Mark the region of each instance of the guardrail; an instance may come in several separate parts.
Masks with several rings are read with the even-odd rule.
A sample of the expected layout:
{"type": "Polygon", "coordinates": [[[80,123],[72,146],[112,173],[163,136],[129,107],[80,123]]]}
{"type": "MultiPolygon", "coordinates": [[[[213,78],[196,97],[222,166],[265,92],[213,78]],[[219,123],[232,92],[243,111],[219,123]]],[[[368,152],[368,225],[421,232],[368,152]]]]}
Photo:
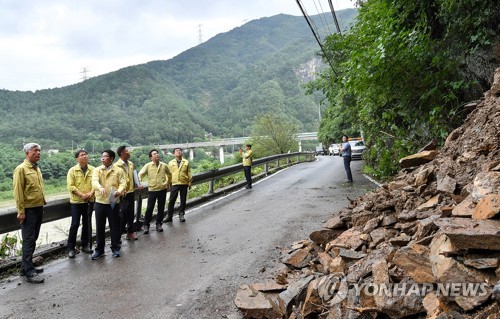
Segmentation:
{"type": "MultiPolygon", "coordinates": [[[[193,185],[208,183],[208,193],[202,197],[189,200],[187,206],[193,206],[200,202],[208,200],[208,199],[222,194],[229,189],[240,187],[244,184],[243,182],[218,190],[214,189],[215,182],[218,178],[242,172],[242,163],[234,165],[195,174],[193,174],[193,185]]],[[[314,160],[314,154],[309,152],[296,152],[298,153],[281,154],[257,159],[253,161],[253,167],[264,166],[263,173],[252,177],[255,179],[267,175],[272,171],[278,170],[293,164],[314,160]],[[280,160],[286,159],[286,163],[280,166],[280,160]],[[292,158],[297,158],[296,162],[292,163],[292,158]]],[[[45,223],[65,218],[70,217],[70,206],[69,197],[51,200],[44,206],[44,210],[43,223],[45,223]]],[[[0,208],[0,234],[14,231],[19,229],[19,223],[17,220],[17,212],[15,207],[0,208]]],[[[141,211],[142,198],[147,197],[147,187],[140,191],[136,189],[135,196],[137,203],[137,212],[141,211]]]]}

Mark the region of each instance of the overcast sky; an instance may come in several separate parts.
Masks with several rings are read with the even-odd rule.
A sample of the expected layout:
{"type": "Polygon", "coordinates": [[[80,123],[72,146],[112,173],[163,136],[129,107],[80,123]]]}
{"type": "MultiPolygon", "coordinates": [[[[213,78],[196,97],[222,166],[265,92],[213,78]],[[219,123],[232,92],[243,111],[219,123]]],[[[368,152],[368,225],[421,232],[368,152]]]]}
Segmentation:
{"type": "MultiPolygon", "coordinates": [[[[226,32],[251,20],[283,13],[298,16],[302,15],[295,0],[0,0],[0,89],[30,91],[65,86],[80,82],[84,76],[92,77],[111,72],[124,67],[144,63],[155,60],[167,60],[198,44],[200,37],[205,41],[219,33],[226,32]]],[[[328,0],[300,0],[309,15],[313,15],[329,9],[328,0]]],[[[354,0],[332,0],[335,10],[354,7],[354,0]]]]}

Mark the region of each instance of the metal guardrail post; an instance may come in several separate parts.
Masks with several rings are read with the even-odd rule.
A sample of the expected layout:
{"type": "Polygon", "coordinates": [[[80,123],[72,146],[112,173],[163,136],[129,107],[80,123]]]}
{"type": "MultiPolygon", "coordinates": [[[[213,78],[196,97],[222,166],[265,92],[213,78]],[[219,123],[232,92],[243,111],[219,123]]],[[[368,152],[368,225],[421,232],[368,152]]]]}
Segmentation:
{"type": "Polygon", "coordinates": [[[265,163],[264,166],[264,171],[267,176],[269,171],[268,168],[268,163],[265,163]]]}
{"type": "Polygon", "coordinates": [[[212,178],[209,182],[208,185],[209,183],[208,190],[208,194],[213,194],[214,192],[214,185],[215,179],[212,178]]]}

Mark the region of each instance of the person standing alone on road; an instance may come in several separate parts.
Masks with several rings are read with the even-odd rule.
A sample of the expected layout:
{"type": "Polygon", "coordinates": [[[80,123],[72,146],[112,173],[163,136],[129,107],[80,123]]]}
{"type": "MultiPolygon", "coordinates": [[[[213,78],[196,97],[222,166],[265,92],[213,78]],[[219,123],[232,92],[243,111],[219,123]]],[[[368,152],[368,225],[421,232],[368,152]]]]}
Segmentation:
{"type": "Polygon", "coordinates": [[[127,233],[126,238],[128,240],[136,240],[138,239],[135,228],[134,219],[134,203],[135,205],[134,196],[134,164],[130,160],[130,154],[128,148],[125,146],[120,146],[117,150],[118,159],[114,166],[122,170],[127,184],[125,191],[120,202],[120,230],[127,233]]]}
{"type": "Polygon", "coordinates": [[[147,175],[148,181],[148,195],[147,208],[145,214],[143,229],[145,234],[149,234],[149,227],[156,200],[158,203],[158,210],[156,220],[156,229],[159,233],[163,231],[162,224],[165,208],[167,188],[169,188],[171,184],[172,175],[166,163],[160,161],[160,155],[157,149],[152,149],[149,153],[150,162],[144,165],[144,166],[140,171],[138,175],[141,182],[143,177],[147,175]]]}
{"type": "Polygon", "coordinates": [[[174,148],[174,154],[175,158],[168,163],[168,168],[172,175],[172,186],[170,189],[170,193],[167,217],[166,222],[172,222],[174,207],[178,195],[180,192],[180,199],[179,218],[180,222],[185,222],[185,209],[188,189],[191,189],[192,181],[191,169],[188,160],[184,159],[183,158],[182,148],[174,148]]]}
{"type": "Polygon", "coordinates": [[[93,209],[94,191],[92,188],[92,175],[94,167],[88,164],[88,152],[82,149],[75,152],[75,158],[78,163],[74,166],[70,168],[67,174],[67,187],[70,193],[71,223],[67,242],[68,258],[75,258],[75,250],[77,233],[80,223],[80,218],[82,221],[82,226],[81,237],[82,251],[86,253],[92,253],[90,246],[91,235],[90,232],[90,217],[93,209]]]}
{"type": "Polygon", "coordinates": [[[40,159],[41,150],[39,145],[35,143],[28,143],[23,148],[25,155],[25,160],[19,165],[15,169],[13,173],[13,193],[16,204],[17,218],[21,225],[22,245],[22,256],[21,275],[26,275],[28,283],[43,283],[45,279],[37,274],[43,272],[43,268],[38,269],[33,267],[33,257],[43,218],[43,207],[46,203],[44,192],[44,187],[42,174],[37,163],[40,159]]]}
{"type": "Polygon", "coordinates": [[[242,156],[243,166],[245,176],[247,183],[248,184],[244,187],[247,189],[252,189],[252,185],[251,170],[252,162],[253,160],[251,147],[250,143],[246,145],[246,149],[245,153],[240,147],[240,155],[242,156]]]}
{"type": "Polygon", "coordinates": [[[121,235],[119,206],[120,196],[126,192],[126,181],[121,169],[112,165],[115,158],[115,153],[111,150],[106,150],[102,152],[101,159],[102,165],[94,169],[92,177],[92,186],[95,192],[95,201],[96,237],[96,248],[92,256],[92,260],[96,260],[104,256],[105,238],[105,232],[106,218],[108,221],[110,230],[112,257],[120,257],[120,239],[121,235]]]}
{"type": "Polygon", "coordinates": [[[352,175],[350,167],[352,153],[351,150],[351,146],[349,142],[348,141],[348,136],[343,134],[342,139],[342,148],[341,150],[344,163],[344,167],[346,172],[347,178],[347,182],[352,183],[353,181],[352,175]]]}

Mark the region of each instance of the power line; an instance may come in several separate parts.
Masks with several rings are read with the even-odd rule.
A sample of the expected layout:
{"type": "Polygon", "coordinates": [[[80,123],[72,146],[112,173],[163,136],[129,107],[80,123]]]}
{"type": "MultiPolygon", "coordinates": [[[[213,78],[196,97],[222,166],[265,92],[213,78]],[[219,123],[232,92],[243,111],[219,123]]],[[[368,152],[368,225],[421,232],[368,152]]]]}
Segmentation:
{"type": "Polygon", "coordinates": [[[306,13],[300,2],[300,0],[296,0],[297,4],[303,15],[315,38],[323,53],[331,68],[333,73],[337,76],[339,76],[338,75],[334,69],[333,65],[322,44],[319,38],[319,36],[316,32],[312,26],[310,19],[306,13]]]}
{"type": "MultiPolygon", "coordinates": [[[[330,24],[328,23],[326,19],[326,15],[323,13],[324,11],[321,4],[320,0],[316,1],[317,0],[313,0],[314,5],[318,14],[318,16],[322,24],[326,34],[330,34],[333,33],[330,28],[330,24]],[[318,3],[319,7],[317,6],[316,3],[318,3]]],[[[319,30],[318,33],[319,35],[319,30]]]]}
{"type": "Polygon", "coordinates": [[[333,19],[337,29],[337,31],[341,36],[341,32],[337,18],[332,2],[332,0],[328,0],[329,4],[333,17],[333,19]]]}

